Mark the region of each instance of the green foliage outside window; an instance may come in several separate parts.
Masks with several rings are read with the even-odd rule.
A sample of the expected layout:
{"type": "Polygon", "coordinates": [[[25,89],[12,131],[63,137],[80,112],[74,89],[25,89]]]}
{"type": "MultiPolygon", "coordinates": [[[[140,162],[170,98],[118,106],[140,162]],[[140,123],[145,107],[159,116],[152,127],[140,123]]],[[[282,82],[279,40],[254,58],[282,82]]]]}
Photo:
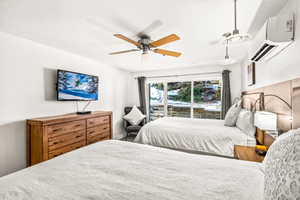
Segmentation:
{"type": "MultiPolygon", "coordinates": [[[[199,103],[215,101],[220,101],[221,99],[221,90],[220,81],[216,80],[211,80],[213,81],[195,81],[194,84],[194,101],[195,103],[199,103]]],[[[168,95],[168,99],[171,100],[183,102],[187,102],[187,103],[191,102],[191,83],[193,82],[170,82],[166,85],[168,86],[168,91],[177,91],[177,95],[168,95]]],[[[163,90],[164,86],[163,83],[152,83],[150,86],[159,90],[163,90]]]]}

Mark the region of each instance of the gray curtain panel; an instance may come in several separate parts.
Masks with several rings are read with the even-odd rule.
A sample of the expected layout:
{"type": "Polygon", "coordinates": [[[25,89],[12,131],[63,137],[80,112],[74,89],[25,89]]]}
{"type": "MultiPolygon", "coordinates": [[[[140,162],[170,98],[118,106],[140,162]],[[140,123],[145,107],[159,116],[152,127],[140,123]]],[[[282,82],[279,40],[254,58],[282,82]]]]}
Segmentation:
{"type": "Polygon", "coordinates": [[[222,73],[222,80],[223,84],[222,91],[222,104],[221,119],[224,119],[227,112],[231,106],[231,97],[230,80],[230,71],[228,70],[224,70],[222,73]]]}
{"type": "Polygon", "coordinates": [[[146,114],[146,102],[145,87],[145,79],[147,78],[143,77],[138,77],[138,84],[139,96],[141,111],[144,113],[142,114],[146,114]]]}

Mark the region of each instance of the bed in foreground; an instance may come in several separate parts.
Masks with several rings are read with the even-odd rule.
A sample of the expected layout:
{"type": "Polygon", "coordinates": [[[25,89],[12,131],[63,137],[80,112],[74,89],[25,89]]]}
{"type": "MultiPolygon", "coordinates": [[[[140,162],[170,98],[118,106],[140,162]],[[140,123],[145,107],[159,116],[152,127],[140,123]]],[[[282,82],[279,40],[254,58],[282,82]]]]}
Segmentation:
{"type": "Polygon", "coordinates": [[[151,122],[145,125],[140,131],[135,140],[135,142],[157,146],[181,150],[186,150],[203,152],[225,156],[234,157],[234,145],[238,145],[255,146],[256,142],[255,137],[247,135],[239,129],[235,127],[224,126],[224,120],[179,118],[175,117],[164,117],[151,122]]]}
{"type": "Polygon", "coordinates": [[[261,167],[264,164],[216,157],[192,154],[161,148],[150,146],[111,140],[110,141],[100,142],[66,154],[10,175],[0,178],[0,199],[3,200],[32,200],[49,199],[53,200],[86,199],[137,200],[157,200],[181,200],[185,199],[190,200],[208,199],[212,200],[217,199],[244,199],[263,199],[264,178],[264,174],[261,167]]]}

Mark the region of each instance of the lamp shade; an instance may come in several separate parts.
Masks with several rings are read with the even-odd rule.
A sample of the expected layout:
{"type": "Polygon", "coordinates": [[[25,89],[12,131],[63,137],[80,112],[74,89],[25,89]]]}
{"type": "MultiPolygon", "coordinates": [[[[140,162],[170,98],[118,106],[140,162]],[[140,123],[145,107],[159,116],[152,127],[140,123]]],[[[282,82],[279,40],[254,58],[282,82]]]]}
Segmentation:
{"type": "Polygon", "coordinates": [[[262,130],[269,131],[277,131],[277,114],[269,112],[261,111],[257,111],[256,113],[255,111],[254,121],[254,125],[258,128],[262,130]]]}

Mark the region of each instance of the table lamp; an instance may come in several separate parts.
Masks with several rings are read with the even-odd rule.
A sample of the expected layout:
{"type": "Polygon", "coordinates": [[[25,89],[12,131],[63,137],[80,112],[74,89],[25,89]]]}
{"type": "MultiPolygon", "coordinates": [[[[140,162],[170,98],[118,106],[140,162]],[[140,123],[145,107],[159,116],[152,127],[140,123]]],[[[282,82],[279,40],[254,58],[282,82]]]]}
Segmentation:
{"type": "MultiPolygon", "coordinates": [[[[275,138],[278,136],[277,125],[277,114],[271,112],[261,111],[257,111],[254,115],[254,125],[261,130],[266,132],[275,138]]],[[[267,146],[261,145],[256,145],[256,152],[261,155],[265,155],[265,154],[267,150],[267,146]]]]}
{"type": "Polygon", "coordinates": [[[254,117],[254,125],[258,128],[264,131],[265,131],[273,136],[275,136],[275,139],[278,135],[277,126],[277,114],[271,112],[261,111],[256,111],[254,117]]]}

